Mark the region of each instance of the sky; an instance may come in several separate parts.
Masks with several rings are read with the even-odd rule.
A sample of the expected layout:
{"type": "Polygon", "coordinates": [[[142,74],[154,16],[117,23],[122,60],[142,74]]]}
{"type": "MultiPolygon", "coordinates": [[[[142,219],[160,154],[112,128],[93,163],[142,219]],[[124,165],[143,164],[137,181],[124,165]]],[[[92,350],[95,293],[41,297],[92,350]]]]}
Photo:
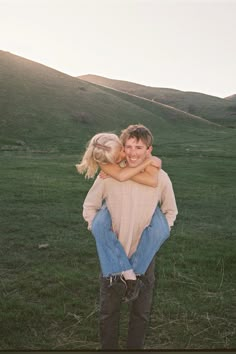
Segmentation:
{"type": "Polygon", "coordinates": [[[73,76],[92,74],[119,80],[129,81],[149,86],[170,88],[186,91],[199,92],[220,97],[226,97],[236,93],[236,0],[52,0],[0,0],[0,49],[46,65],[52,68],[73,76]]]}

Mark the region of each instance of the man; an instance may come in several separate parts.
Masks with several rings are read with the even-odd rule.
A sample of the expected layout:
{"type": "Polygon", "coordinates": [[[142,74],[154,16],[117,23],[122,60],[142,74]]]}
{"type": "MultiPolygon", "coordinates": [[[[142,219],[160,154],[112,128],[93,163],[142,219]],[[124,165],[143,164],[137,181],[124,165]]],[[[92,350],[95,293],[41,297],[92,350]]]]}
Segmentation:
{"type": "MultiPolygon", "coordinates": [[[[102,179],[98,177],[89,192],[85,200],[83,213],[85,220],[91,223],[91,218],[101,207],[104,199],[112,218],[112,227],[124,249],[127,255],[131,258],[138,246],[142,232],[150,223],[153,215],[158,204],[160,204],[161,209],[165,216],[170,228],[173,226],[177,213],[175,198],[171,182],[167,174],[162,169],[158,174],[158,186],[154,188],[131,181],[119,182],[112,178],[102,179]]],[[[131,302],[127,343],[127,349],[143,349],[146,329],[148,324],[152,301],[152,296],[155,279],[154,270],[155,264],[155,260],[153,259],[144,275],[140,277],[143,285],[140,290],[137,298],[131,302]]],[[[122,297],[121,293],[105,278],[101,278],[100,295],[100,332],[102,349],[118,349],[119,325],[122,297]]],[[[152,150],[153,137],[149,129],[141,125],[132,125],[122,131],[121,138],[126,156],[126,162],[129,167],[135,167],[140,165],[150,154],[152,150]]]]}

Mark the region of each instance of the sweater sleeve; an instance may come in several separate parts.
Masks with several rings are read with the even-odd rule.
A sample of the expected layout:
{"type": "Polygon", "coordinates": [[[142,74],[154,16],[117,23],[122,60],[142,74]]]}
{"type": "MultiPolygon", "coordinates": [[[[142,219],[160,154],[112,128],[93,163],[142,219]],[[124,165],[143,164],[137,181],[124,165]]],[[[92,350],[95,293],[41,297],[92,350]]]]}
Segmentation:
{"type": "Polygon", "coordinates": [[[92,223],[92,222],[96,214],[100,208],[101,208],[104,197],[104,180],[102,179],[98,176],[89,191],[84,201],[83,208],[83,217],[88,223],[88,228],[90,231],[92,223]]]}
{"type": "Polygon", "coordinates": [[[170,228],[174,225],[174,222],[178,213],[173,187],[170,179],[168,175],[165,173],[164,177],[163,186],[161,194],[161,198],[160,202],[162,211],[165,215],[170,228]]]}

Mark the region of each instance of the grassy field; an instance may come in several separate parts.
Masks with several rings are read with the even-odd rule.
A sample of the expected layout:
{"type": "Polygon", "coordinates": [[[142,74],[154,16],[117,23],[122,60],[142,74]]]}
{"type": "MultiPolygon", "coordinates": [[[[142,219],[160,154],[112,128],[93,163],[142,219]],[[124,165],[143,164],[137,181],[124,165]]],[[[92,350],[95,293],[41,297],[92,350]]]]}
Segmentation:
{"type": "MultiPolygon", "coordinates": [[[[70,350],[99,349],[98,326],[98,285],[99,268],[94,241],[81,216],[84,197],[92,183],[76,173],[74,166],[78,161],[79,156],[68,152],[35,153],[31,151],[1,151],[0,156],[1,170],[0,199],[0,226],[1,230],[0,245],[0,326],[1,330],[0,349],[31,350],[70,350]]],[[[236,287],[235,236],[236,232],[235,217],[235,176],[236,170],[235,147],[235,134],[232,129],[222,140],[204,139],[192,143],[160,144],[158,154],[163,160],[163,167],[169,174],[174,186],[179,212],[178,217],[170,238],[161,249],[156,258],[156,284],[152,314],[146,342],[146,349],[227,349],[236,347],[236,287]]],[[[121,325],[121,349],[125,344],[128,305],[124,304],[121,325]]]]}

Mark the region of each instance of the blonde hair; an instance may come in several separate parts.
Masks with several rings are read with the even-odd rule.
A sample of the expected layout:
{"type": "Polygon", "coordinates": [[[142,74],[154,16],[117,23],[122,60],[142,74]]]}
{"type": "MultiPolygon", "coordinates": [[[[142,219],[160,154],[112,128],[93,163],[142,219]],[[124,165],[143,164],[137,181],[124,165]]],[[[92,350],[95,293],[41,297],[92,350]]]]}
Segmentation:
{"type": "Polygon", "coordinates": [[[77,171],[82,174],[85,173],[85,178],[93,178],[97,171],[99,164],[116,163],[117,155],[122,147],[122,145],[118,136],[112,133],[98,133],[88,142],[87,147],[82,159],[81,163],[76,165],[77,171]]]}

